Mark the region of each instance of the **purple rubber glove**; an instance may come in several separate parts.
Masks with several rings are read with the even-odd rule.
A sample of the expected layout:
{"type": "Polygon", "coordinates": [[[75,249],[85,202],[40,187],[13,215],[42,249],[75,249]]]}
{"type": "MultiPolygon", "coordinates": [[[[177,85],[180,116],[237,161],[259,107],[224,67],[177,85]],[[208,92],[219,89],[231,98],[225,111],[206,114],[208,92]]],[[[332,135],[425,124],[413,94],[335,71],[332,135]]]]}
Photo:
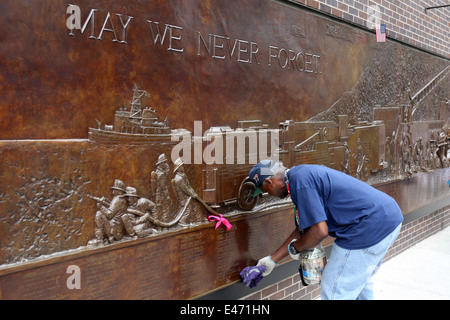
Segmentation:
{"type": "Polygon", "coordinates": [[[244,285],[245,285],[251,288],[256,287],[259,282],[263,279],[263,272],[265,272],[266,268],[265,266],[261,265],[259,266],[247,267],[242,270],[240,274],[240,275],[243,280],[244,285]]]}

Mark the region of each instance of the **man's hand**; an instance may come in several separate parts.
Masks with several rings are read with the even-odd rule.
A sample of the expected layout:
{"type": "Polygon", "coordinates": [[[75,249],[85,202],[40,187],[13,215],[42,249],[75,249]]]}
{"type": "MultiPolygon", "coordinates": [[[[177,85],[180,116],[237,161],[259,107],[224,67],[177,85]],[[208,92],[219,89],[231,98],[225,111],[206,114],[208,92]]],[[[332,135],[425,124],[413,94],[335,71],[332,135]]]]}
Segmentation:
{"type": "Polygon", "coordinates": [[[262,265],[266,267],[266,269],[262,274],[263,278],[264,277],[270,274],[275,267],[275,266],[279,265],[274,261],[272,260],[271,256],[268,256],[259,260],[257,266],[261,266],[262,265]]]}

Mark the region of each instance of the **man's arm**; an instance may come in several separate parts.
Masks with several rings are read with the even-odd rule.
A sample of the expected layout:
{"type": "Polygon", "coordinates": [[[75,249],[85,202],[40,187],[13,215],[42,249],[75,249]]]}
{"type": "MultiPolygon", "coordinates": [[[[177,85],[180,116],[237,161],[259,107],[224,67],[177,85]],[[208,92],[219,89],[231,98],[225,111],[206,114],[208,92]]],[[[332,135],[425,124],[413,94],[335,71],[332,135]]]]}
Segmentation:
{"type": "Polygon", "coordinates": [[[297,239],[293,246],[300,252],[312,248],[316,246],[323,240],[328,236],[328,227],[326,221],[322,221],[312,226],[301,236],[298,229],[296,228],[287,239],[271,256],[272,260],[277,263],[289,254],[288,250],[288,246],[292,240],[297,239]]]}

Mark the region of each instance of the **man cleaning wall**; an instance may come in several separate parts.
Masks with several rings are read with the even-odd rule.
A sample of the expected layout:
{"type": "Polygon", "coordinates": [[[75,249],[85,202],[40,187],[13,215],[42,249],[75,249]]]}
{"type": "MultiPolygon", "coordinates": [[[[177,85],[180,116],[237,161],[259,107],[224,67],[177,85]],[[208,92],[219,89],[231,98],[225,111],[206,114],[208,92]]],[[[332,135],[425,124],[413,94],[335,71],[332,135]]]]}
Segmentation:
{"type": "Polygon", "coordinates": [[[320,165],[300,165],[287,170],[280,162],[265,160],[256,165],[249,173],[250,180],[256,185],[255,197],[262,192],[282,198],[290,196],[294,204],[295,218],[297,227],[281,246],[272,254],[259,260],[257,266],[245,268],[241,274],[246,285],[255,286],[260,279],[270,274],[280,260],[289,255],[295,259],[299,259],[302,252],[315,247],[329,235],[336,238],[333,244],[330,256],[324,269],[321,281],[321,296],[322,300],[337,299],[374,299],[372,281],[372,277],[377,271],[387,251],[397,237],[403,221],[402,212],[393,198],[361,181],[341,172],[320,165]]]}

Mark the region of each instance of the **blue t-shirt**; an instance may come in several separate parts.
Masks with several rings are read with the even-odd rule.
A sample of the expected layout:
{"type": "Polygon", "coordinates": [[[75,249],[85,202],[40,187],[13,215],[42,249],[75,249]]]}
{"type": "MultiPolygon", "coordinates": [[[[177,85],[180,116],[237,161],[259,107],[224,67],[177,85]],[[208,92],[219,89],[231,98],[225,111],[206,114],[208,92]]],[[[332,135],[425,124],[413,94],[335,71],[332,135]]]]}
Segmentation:
{"type": "Polygon", "coordinates": [[[291,198],[298,211],[299,228],[304,229],[323,221],[327,221],[329,235],[336,238],[335,243],[345,249],[361,249],[370,247],[378,243],[394,230],[403,220],[402,212],[393,198],[361,181],[342,172],[318,165],[300,165],[290,169],[287,174],[291,198]]]}

